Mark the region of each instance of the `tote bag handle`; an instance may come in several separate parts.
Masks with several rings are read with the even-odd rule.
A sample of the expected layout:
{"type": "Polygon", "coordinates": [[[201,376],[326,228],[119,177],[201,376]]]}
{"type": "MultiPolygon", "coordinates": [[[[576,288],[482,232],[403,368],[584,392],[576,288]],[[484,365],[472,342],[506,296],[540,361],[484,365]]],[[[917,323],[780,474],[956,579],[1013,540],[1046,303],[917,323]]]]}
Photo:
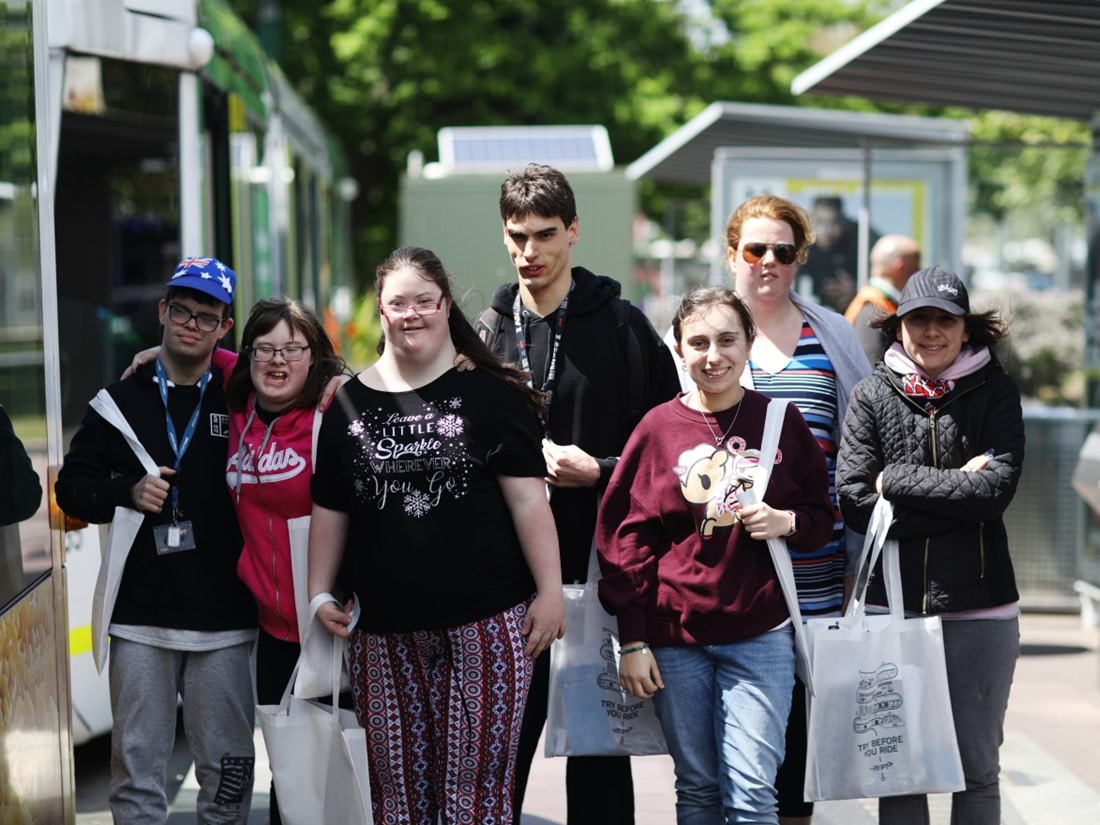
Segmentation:
{"type": "MultiPolygon", "coordinates": [[[[783,538],[767,539],[767,545],[791,619],[795,638],[796,670],[810,694],[814,694],[811,666],[790,555],[786,542],[783,538]]],[[[739,503],[746,506],[762,501],[769,484],[788,403],[781,399],[771,399],[768,405],[759,459],[753,486],[737,496],[739,503]]]]}
{"type": "Polygon", "coordinates": [[[880,555],[883,559],[883,574],[885,581],[888,603],[893,621],[904,620],[904,608],[899,559],[899,549],[897,541],[887,541],[887,534],[893,522],[893,505],[880,494],[873,510],[865,542],[857,568],[856,586],[845,616],[860,621],[865,613],[867,592],[871,576],[880,555]]]}
{"type": "Polygon", "coordinates": [[[101,389],[89,404],[106,421],[113,426],[121,433],[148,475],[155,477],[160,477],[159,467],[139,439],[114,399],[106,389],[101,389]]]}
{"type": "MultiPolygon", "coordinates": [[[[329,634],[331,638],[331,670],[332,698],[331,712],[334,717],[338,716],[339,708],[339,696],[341,680],[341,669],[344,664],[344,659],[335,635],[329,634]]],[[[288,712],[291,697],[304,651],[304,645],[305,639],[303,639],[303,651],[294,667],[279,704],[279,713],[284,714],[288,712]]],[[[310,604],[308,628],[313,628],[315,624],[314,620],[318,610],[321,605],[333,600],[330,594],[322,593],[315,597],[310,604]]]]}

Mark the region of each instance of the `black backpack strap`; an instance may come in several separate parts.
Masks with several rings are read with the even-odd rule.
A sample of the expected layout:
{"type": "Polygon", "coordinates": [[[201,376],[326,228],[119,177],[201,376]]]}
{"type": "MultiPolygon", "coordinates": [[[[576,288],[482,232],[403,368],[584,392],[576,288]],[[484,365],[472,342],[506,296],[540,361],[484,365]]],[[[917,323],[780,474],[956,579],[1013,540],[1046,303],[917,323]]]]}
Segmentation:
{"type": "Polygon", "coordinates": [[[644,398],[645,386],[645,369],[641,346],[630,318],[631,303],[625,298],[614,298],[612,303],[616,318],[619,345],[626,357],[628,368],[627,380],[629,403],[630,425],[632,429],[641,419],[646,411],[644,398]]]}
{"type": "Polygon", "coordinates": [[[500,327],[503,315],[490,305],[478,315],[475,324],[475,330],[482,341],[484,343],[492,349],[494,345],[494,342],[500,333],[500,327]]]}

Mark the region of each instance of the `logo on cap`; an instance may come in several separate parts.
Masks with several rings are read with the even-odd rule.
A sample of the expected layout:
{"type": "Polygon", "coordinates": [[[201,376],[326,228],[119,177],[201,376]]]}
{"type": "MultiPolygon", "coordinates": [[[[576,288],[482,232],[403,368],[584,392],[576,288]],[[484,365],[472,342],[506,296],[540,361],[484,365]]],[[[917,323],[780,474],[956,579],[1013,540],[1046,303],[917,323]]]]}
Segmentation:
{"type": "Polygon", "coordinates": [[[944,283],[937,286],[937,290],[940,292],[944,292],[949,293],[953,297],[958,297],[958,289],[952,285],[944,283]]]}

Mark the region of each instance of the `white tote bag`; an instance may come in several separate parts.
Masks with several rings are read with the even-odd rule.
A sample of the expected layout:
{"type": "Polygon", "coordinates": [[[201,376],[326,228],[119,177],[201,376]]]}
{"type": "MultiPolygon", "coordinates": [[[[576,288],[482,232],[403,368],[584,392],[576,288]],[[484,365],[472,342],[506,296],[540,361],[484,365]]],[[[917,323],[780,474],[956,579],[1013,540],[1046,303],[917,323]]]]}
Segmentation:
{"type": "Polygon", "coordinates": [[[804,797],[809,801],[862,798],[961,791],[965,786],[951,709],[940,616],[905,619],[903,606],[897,542],[885,540],[893,517],[891,504],[881,497],[875,508],[859,568],[861,582],[844,618],[813,619],[806,623],[816,690],[809,704],[808,752],[804,797]],[[870,616],[864,614],[867,584],[880,552],[891,614],[870,616]]]}
{"type": "MultiPolygon", "coordinates": [[[[133,508],[116,507],[106,540],[101,542],[101,564],[94,591],[92,607],[92,635],[93,657],[98,673],[102,673],[107,660],[109,628],[129,552],[144,521],[145,514],[133,508]]],[[[106,421],[120,431],[147,474],[160,477],[159,467],[143,445],[111,395],[102,388],[89,404],[106,421]]]]}
{"type": "MultiPolygon", "coordinates": [[[[339,823],[343,825],[373,825],[365,732],[359,725],[353,712],[338,707],[338,692],[331,693],[332,707],[293,695],[292,689],[297,675],[297,665],[278,705],[257,705],[257,713],[266,746],[282,819],[288,825],[317,825],[321,823],[339,823]]],[[[343,659],[339,647],[333,643],[328,644],[330,669],[329,684],[339,685],[343,659]]]]}
{"type": "Polygon", "coordinates": [[[566,634],[551,646],[550,678],[545,750],[546,757],[589,755],[651,755],[668,753],[667,746],[651,700],[634,697],[621,687],[618,677],[619,645],[617,620],[604,610],[598,599],[599,567],[593,543],[586,585],[564,585],[566,634]]]}

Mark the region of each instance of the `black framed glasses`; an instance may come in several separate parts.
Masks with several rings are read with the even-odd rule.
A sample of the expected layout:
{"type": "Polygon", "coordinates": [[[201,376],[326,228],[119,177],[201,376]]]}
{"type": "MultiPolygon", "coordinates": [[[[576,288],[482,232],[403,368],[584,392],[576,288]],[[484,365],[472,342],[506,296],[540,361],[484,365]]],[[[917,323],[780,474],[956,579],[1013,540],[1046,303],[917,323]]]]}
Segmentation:
{"type": "Polygon", "coordinates": [[[169,302],[167,309],[167,315],[172,322],[181,326],[185,326],[194,318],[197,328],[201,331],[207,333],[215,331],[223,322],[221,317],[203,313],[193,313],[184,306],[169,302]]]}
{"type": "Polygon", "coordinates": [[[444,297],[442,296],[437,300],[423,298],[411,303],[398,300],[392,301],[386,304],[379,304],[380,311],[387,317],[393,319],[403,318],[411,310],[418,316],[424,316],[434,314],[440,311],[444,297]]]}
{"type": "Polygon", "coordinates": [[[281,354],[285,361],[291,362],[302,360],[306,351],[311,347],[307,345],[292,345],[278,348],[262,344],[249,348],[250,357],[257,362],[268,362],[273,360],[276,354],[281,354]]]}
{"type": "Polygon", "coordinates": [[[759,243],[746,243],[742,248],[742,257],[748,264],[754,264],[762,260],[770,248],[773,252],[776,260],[785,265],[793,264],[798,256],[798,249],[794,244],[784,243],[771,244],[759,243]]]}

